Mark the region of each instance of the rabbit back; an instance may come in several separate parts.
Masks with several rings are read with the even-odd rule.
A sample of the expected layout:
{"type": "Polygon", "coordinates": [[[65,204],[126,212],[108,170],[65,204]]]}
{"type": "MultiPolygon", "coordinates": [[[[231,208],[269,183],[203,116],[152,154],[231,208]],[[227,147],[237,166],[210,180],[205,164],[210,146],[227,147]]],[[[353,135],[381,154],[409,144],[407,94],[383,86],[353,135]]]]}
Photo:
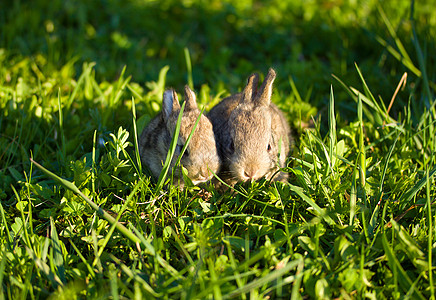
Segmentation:
{"type": "Polygon", "coordinates": [[[158,178],[162,169],[171,141],[171,136],[168,132],[164,121],[161,114],[160,114],[153,118],[150,122],[143,130],[139,140],[139,150],[142,164],[147,166],[155,178],[158,178]]]}

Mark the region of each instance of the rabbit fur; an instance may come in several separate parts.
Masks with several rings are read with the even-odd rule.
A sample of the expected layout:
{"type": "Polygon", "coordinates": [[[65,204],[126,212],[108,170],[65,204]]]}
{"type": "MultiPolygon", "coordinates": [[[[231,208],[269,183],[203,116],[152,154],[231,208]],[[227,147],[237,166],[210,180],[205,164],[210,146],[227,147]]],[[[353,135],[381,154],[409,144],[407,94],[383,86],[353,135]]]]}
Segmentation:
{"type": "Polygon", "coordinates": [[[274,70],[270,68],[258,92],[257,87],[259,79],[258,73],[252,74],[248,79],[248,83],[242,92],[225,98],[210,111],[208,116],[212,123],[219,154],[222,163],[220,177],[229,184],[250,180],[256,180],[262,177],[275,180],[286,181],[288,174],[278,170],[285,165],[287,156],[290,150],[290,145],[292,140],[291,131],[287,121],[281,111],[271,101],[272,87],[276,74],[274,70]]]}
{"type": "MultiPolygon", "coordinates": [[[[161,112],[144,128],[139,141],[139,150],[142,163],[148,167],[155,178],[158,178],[161,172],[168,153],[176,126],[181,107],[178,100],[177,93],[173,90],[169,89],[164,92],[163,97],[163,104],[161,112]]],[[[188,172],[188,176],[194,184],[208,181],[213,175],[209,169],[215,173],[219,171],[220,161],[217,151],[212,125],[208,118],[204,115],[201,115],[197,126],[187,148],[181,159],[181,164],[188,172]]],[[[194,126],[197,119],[201,112],[197,106],[195,93],[187,86],[185,86],[185,104],[175,153],[171,163],[171,171],[172,171],[176,161],[194,126]]],[[[183,187],[184,184],[183,178],[180,168],[176,168],[177,171],[173,172],[174,181],[183,187]]]]}

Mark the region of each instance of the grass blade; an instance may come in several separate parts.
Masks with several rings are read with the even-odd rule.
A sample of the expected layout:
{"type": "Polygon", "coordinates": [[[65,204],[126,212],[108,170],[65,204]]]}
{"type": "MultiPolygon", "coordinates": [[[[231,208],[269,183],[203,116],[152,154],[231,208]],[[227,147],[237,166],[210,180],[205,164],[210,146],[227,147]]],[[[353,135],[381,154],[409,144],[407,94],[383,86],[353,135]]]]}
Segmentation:
{"type": "Polygon", "coordinates": [[[331,217],[326,214],[323,209],[322,209],[310,198],[306,195],[304,193],[302,189],[302,188],[293,185],[289,183],[290,184],[288,184],[292,191],[293,191],[312,207],[317,213],[318,215],[324,219],[327,223],[327,224],[332,225],[336,223],[331,219],[331,217]]]}
{"type": "Polygon", "coordinates": [[[390,102],[388,107],[387,109],[387,113],[388,115],[393,105],[395,99],[400,89],[405,87],[407,82],[407,72],[404,72],[403,76],[401,78],[393,95],[390,102]]]}
{"type": "Polygon", "coordinates": [[[95,179],[97,174],[96,161],[96,142],[97,130],[94,130],[93,139],[92,159],[91,174],[91,181],[92,195],[96,195],[95,190],[95,179]]]}
{"type": "Polygon", "coordinates": [[[364,128],[362,110],[362,100],[360,95],[359,93],[358,100],[358,107],[357,105],[358,110],[359,132],[359,169],[360,181],[361,187],[363,191],[365,190],[366,174],[366,158],[364,140],[364,128]]]}
{"type": "Polygon", "coordinates": [[[173,158],[177,144],[178,138],[180,131],[181,122],[185,105],[185,101],[181,106],[180,113],[179,113],[175,129],[168,153],[160,175],[155,189],[156,193],[158,193],[162,188],[164,184],[169,170],[171,165],[171,162],[173,158]]]}
{"type": "Polygon", "coordinates": [[[93,269],[89,263],[87,261],[83,255],[71,239],[68,240],[70,244],[74,249],[81,260],[86,267],[91,277],[94,278],[96,275],[93,269]]]}
{"type": "Polygon", "coordinates": [[[215,266],[214,262],[211,258],[207,258],[207,263],[211,279],[211,282],[213,291],[214,299],[223,299],[222,293],[221,292],[219,283],[217,283],[217,276],[215,272],[215,266]]]}
{"type": "Polygon", "coordinates": [[[351,227],[354,223],[354,219],[356,214],[357,194],[357,185],[356,185],[358,174],[357,167],[358,163],[356,162],[353,169],[350,194],[350,219],[349,223],[351,227]]]}
{"type": "Polygon", "coordinates": [[[101,246],[93,262],[92,266],[96,265],[98,261],[98,258],[101,257],[106,246],[112,236],[115,229],[121,217],[127,208],[133,197],[137,192],[139,188],[142,184],[142,181],[138,181],[134,188],[126,200],[118,213],[114,223],[111,226],[103,241],[101,246]]]}
{"type": "Polygon", "coordinates": [[[53,261],[55,268],[56,266],[57,274],[62,282],[64,283],[66,282],[65,273],[64,263],[63,256],[60,243],[54,222],[52,217],[50,217],[50,224],[51,230],[50,235],[53,249],[54,253],[53,261]]]}
{"type": "Polygon", "coordinates": [[[13,244],[13,240],[10,233],[8,225],[6,221],[5,213],[2,205],[0,201],[0,212],[2,220],[3,228],[2,226],[2,230],[4,228],[6,232],[7,240],[6,238],[8,248],[11,249],[11,245],[13,244]]]}
{"type": "Polygon", "coordinates": [[[32,159],[30,159],[32,163],[36,165],[42,172],[66,188],[70,190],[84,199],[98,214],[98,215],[102,217],[111,224],[115,224],[116,228],[125,236],[130,239],[134,244],[140,241],[138,237],[136,236],[123,225],[115,221],[115,219],[105,211],[86,196],[72,183],[66,180],[61,178],[55,174],[49,171],[36,162],[32,159]]]}
{"type": "Polygon", "coordinates": [[[404,209],[405,206],[424,186],[427,182],[427,180],[429,180],[433,177],[436,172],[436,167],[433,169],[421,179],[412,187],[403,194],[401,196],[398,201],[399,202],[402,209],[404,209]]]}
{"type": "Polygon", "coordinates": [[[125,79],[123,80],[124,75],[126,70],[126,66],[124,66],[122,70],[118,80],[116,89],[116,93],[114,97],[109,98],[109,106],[110,108],[114,108],[121,98],[122,95],[127,85],[130,81],[131,80],[131,76],[129,76],[125,79]]]}
{"type": "Polygon", "coordinates": [[[181,150],[176,162],[175,167],[175,168],[180,165],[180,162],[182,157],[186,150],[198,125],[200,119],[203,114],[205,108],[204,106],[196,120],[192,129],[182,149],[181,150]]]}
{"type": "Polygon", "coordinates": [[[434,248],[433,247],[433,231],[431,202],[430,189],[431,191],[430,183],[430,179],[428,169],[426,171],[426,189],[427,211],[428,233],[428,274],[430,290],[430,299],[434,300],[435,298],[435,288],[433,282],[433,276],[432,253],[434,248]]]}
{"type": "Polygon", "coordinates": [[[328,120],[329,126],[329,154],[330,166],[332,173],[335,165],[336,155],[336,142],[337,144],[336,135],[336,124],[335,115],[334,102],[333,87],[331,84],[330,91],[329,112],[329,116],[328,120]]]}
{"type": "MultiPolygon", "coordinates": [[[[33,247],[31,242],[30,239],[27,226],[28,223],[24,213],[24,204],[23,206],[24,201],[22,201],[20,196],[13,185],[11,187],[15,195],[18,202],[18,207],[20,211],[21,215],[22,223],[22,230],[23,230],[26,243],[27,246],[32,248],[33,247]]],[[[29,206],[32,204],[28,203],[29,206]]]]}
{"type": "Polygon", "coordinates": [[[132,116],[133,132],[134,140],[135,152],[136,162],[138,166],[139,174],[142,174],[142,167],[140,155],[138,145],[139,145],[138,140],[138,135],[136,123],[136,109],[134,97],[132,97],[132,116]]]}
{"type": "Polygon", "coordinates": [[[415,24],[413,20],[412,25],[413,38],[412,41],[415,47],[417,54],[418,61],[422,74],[424,88],[424,92],[425,92],[429,102],[431,109],[429,110],[433,111],[433,115],[434,113],[434,108],[435,102],[433,102],[433,96],[430,89],[429,82],[426,69],[427,68],[427,64],[425,61],[423,53],[419,43],[417,34],[416,33],[415,24]]]}
{"type": "Polygon", "coordinates": [[[25,247],[29,255],[32,259],[37,268],[43,272],[51,282],[54,287],[61,286],[63,286],[63,283],[57,275],[58,274],[53,273],[50,268],[46,263],[36,256],[36,255],[28,246],[25,247]]]}
{"type": "Polygon", "coordinates": [[[397,51],[394,47],[390,45],[382,38],[378,36],[375,39],[384,47],[385,47],[388,52],[396,59],[399,61],[414,74],[419,77],[422,75],[420,70],[414,66],[412,62],[403,57],[400,52],[397,51]]]}
{"type": "Polygon", "coordinates": [[[4,300],[5,298],[4,294],[3,285],[4,272],[7,259],[6,254],[6,249],[4,249],[2,255],[1,254],[0,267],[0,300],[4,300]]]}
{"type": "Polygon", "coordinates": [[[147,249],[157,260],[162,267],[173,276],[179,278],[181,278],[181,276],[177,270],[175,269],[157,253],[155,249],[140,233],[135,227],[131,225],[131,227],[137,235],[139,238],[141,242],[147,249]]]}
{"type": "Polygon", "coordinates": [[[249,292],[279,278],[286,274],[293,269],[302,264],[302,259],[289,262],[284,266],[273,271],[262,277],[252,281],[247,284],[241,288],[239,288],[232,292],[224,296],[223,299],[227,299],[236,297],[249,292]]]}
{"type": "Polygon", "coordinates": [[[417,298],[421,299],[425,299],[421,292],[415,288],[412,281],[403,268],[395,255],[393,250],[389,244],[389,243],[384,232],[382,235],[382,241],[383,247],[385,251],[386,256],[391,269],[395,273],[394,269],[398,271],[398,282],[400,286],[404,293],[409,293],[410,289],[412,292],[417,298]]]}
{"type": "Polygon", "coordinates": [[[63,125],[63,116],[62,109],[61,92],[59,87],[58,94],[58,99],[59,123],[59,127],[61,138],[61,139],[62,159],[66,159],[66,146],[64,130],[63,125]]]}
{"type": "Polygon", "coordinates": [[[192,65],[189,50],[186,46],[184,49],[184,53],[187,70],[188,76],[188,83],[189,87],[193,90],[194,89],[192,71],[192,65]]]}
{"type": "MultiPolygon", "coordinates": [[[[405,48],[402,43],[388,18],[385,13],[379,2],[376,7],[391,36],[394,40],[400,54],[395,54],[396,50],[391,47],[387,50],[404,64],[408,68],[419,77],[421,76],[421,72],[414,65],[405,48]]],[[[383,45],[387,45],[387,42],[382,43],[383,40],[380,38],[376,39],[383,45]]]]}
{"type": "Polygon", "coordinates": [[[117,300],[119,300],[118,290],[118,286],[117,282],[118,280],[117,271],[114,265],[112,263],[109,267],[109,281],[112,298],[112,299],[117,300]]]}
{"type": "Polygon", "coordinates": [[[385,162],[381,176],[381,178],[378,190],[378,194],[376,198],[377,199],[381,199],[382,191],[383,193],[383,185],[386,173],[388,168],[389,162],[396,144],[402,132],[400,130],[397,135],[392,145],[390,146],[388,154],[387,154],[385,162]]]}
{"type": "Polygon", "coordinates": [[[141,276],[137,274],[128,267],[117,258],[111,254],[109,254],[109,257],[119,265],[121,266],[121,270],[131,279],[132,279],[142,285],[144,289],[145,290],[153,296],[153,297],[160,298],[162,297],[162,294],[159,294],[155,291],[153,289],[141,276]]]}
{"type": "Polygon", "coordinates": [[[67,102],[65,106],[67,110],[69,110],[80,88],[81,88],[86,77],[88,77],[96,63],[93,63],[95,62],[87,64],[86,62],[83,66],[83,71],[77,82],[75,87],[67,102]]]}
{"type": "MultiPolygon", "coordinates": [[[[364,91],[369,97],[367,103],[371,103],[376,112],[385,119],[388,123],[392,123],[392,120],[386,112],[380,106],[370,90],[360,70],[356,62],[355,67],[361,80],[363,85],[364,91]]],[[[364,98],[361,99],[364,100],[364,98]]]]}

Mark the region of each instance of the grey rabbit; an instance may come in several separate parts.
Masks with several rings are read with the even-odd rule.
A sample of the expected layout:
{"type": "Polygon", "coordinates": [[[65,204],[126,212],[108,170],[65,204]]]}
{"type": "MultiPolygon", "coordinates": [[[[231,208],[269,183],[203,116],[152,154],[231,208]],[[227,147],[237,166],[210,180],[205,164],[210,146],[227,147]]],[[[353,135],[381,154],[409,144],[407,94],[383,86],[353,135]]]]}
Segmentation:
{"type": "MultiPolygon", "coordinates": [[[[163,104],[161,112],[144,128],[139,141],[139,150],[142,163],[150,169],[154,177],[158,178],[162,170],[176,126],[181,107],[178,100],[177,93],[171,89],[165,91],[163,95],[163,104]]],[[[209,169],[215,173],[219,171],[220,163],[211,122],[205,115],[201,115],[197,126],[181,160],[181,165],[188,170],[188,176],[195,185],[210,180],[213,176],[209,169]]],[[[173,169],[176,159],[179,155],[201,112],[197,106],[195,93],[187,86],[185,86],[185,107],[183,112],[176,150],[171,165],[171,170],[173,169]]],[[[179,168],[173,175],[176,183],[182,186],[185,184],[179,168]]]]}
{"type": "Polygon", "coordinates": [[[287,121],[277,106],[271,102],[272,87],[276,74],[274,70],[270,68],[258,92],[257,87],[259,79],[258,73],[252,74],[248,79],[248,83],[242,92],[225,98],[212,109],[208,115],[212,123],[219,154],[222,163],[220,175],[228,184],[250,180],[256,180],[262,177],[275,180],[286,181],[288,174],[279,170],[279,166],[284,168],[292,140],[291,131],[287,121]]]}

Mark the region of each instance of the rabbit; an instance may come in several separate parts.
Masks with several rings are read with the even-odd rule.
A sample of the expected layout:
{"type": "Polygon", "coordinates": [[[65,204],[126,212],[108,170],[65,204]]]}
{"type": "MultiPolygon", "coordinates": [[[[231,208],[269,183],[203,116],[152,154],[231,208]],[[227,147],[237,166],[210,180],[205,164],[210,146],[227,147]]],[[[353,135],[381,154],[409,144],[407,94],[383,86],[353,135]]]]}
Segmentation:
{"type": "MultiPolygon", "coordinates": [[[[173,90],[169,89],[164,92],[163,97],[163,104],[161,112],[144,128],[139,141],[139,150],[142,164],[148,166],[153,176],[158,179],[167,156],[176,126],[181,107],[178,100],[177,93],[173,90]]],[[[188,145],[181,159],[181,164],[188,172],[188,176],[194,185],[210,180],[213,175],[209,170],[214,173],[218,172],[220,165],[220,161],[217,150],[212,125],[208,118],[201,114],[198,124],[188,145]]],[[[185,86],[185,107],[183,113],[176,149],[171,164],[171,172],[179,155],[201,112],[197,106],[195,93],[187,86],[185,86]]],[[[183,187],[184,183],[182,174],[179,167],[173,174],[174,182],[183,187]]]]}
{"type": "Polygon", "coordinates": [[[292,141],[292,136],[289,124],[278,107],[271,102],[272,87],[276,74],[274,70],[270,68],[259,91],[257,89],[259,78],[258,74],[252,74],[248,79],[248,83],[242,92],[225,98],[208,112],[208,116],[212,123],[219,154],[222,163],[220,176],[226,183],[233,185],[237,182],[242,182],[250,180],[256,180],[263,177],[278,181],[287,181],[288,174],[278,170],[285,166],[286,160],[292,141]]]}

